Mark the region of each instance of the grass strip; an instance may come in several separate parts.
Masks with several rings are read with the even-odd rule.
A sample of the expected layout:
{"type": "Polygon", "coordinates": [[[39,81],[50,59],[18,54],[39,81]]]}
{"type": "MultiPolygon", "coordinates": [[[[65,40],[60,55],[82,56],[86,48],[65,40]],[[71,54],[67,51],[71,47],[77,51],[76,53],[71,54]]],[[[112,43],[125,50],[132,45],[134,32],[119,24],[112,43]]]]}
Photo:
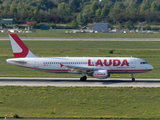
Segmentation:
{"type": "Polygon", "coordinates": [[[160,88],[134,88],[130,87],[122,88],[117,88],[95,87],[50,87],[52,86],[43,87],[9,86],[4,87],[0,86],[0,117],[7,117],[14,118],[12,117],[33,118],[93,118],[98,119],[102,118],[109,119],[159,119],[160,117],[160,88]]]}

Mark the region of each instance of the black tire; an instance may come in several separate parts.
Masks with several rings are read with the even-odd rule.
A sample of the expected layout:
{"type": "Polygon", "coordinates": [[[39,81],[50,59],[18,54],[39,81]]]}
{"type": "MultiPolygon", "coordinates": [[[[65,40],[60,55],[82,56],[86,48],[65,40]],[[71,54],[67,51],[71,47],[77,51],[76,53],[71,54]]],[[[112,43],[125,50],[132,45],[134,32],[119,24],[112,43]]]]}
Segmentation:
{"type": "Polygon", "coordinates": [[[88,77],[84,76],[80,78],[80,81],[86,81],[88,79],[86,78],[88,77]]]}

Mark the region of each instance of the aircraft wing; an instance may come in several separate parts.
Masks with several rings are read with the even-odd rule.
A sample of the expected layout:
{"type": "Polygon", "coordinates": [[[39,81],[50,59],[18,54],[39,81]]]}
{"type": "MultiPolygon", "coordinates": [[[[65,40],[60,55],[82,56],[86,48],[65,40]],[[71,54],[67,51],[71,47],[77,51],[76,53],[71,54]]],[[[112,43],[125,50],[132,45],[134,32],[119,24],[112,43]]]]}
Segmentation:
{"type": "Polygon", "coordinates": [[[95,70],[99,70],[103,68],[97,67],[89,67],[79,66],[65,65],[63,66],[67,66],[65,67],[69,68],[73,70],[75,70],[79,72],[85,72],[95,70]]]}

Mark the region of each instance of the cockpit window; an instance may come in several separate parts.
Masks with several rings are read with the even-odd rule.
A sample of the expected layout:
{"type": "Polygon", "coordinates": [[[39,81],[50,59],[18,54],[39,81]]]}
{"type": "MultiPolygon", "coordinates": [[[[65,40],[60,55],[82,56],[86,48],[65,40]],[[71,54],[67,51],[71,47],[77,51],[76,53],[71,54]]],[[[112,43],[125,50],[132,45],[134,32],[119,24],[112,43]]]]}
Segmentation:
{"type": "Polygon", "coordinates": [[[140,62],[140,64],[149,64],[146,62],[140,62]]]}

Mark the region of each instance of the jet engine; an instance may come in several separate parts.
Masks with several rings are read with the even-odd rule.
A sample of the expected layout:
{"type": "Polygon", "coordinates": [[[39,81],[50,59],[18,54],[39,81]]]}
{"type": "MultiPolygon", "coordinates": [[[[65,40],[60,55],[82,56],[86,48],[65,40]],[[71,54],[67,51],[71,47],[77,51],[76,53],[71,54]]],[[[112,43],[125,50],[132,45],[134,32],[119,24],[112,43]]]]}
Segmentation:
{"type": "Polygon", "coordinates": [[[97,70],[93,72],[93,76],[96,78],[103,79],[107,78],[108,76],[109,75],[107,70],[97,70]]]}

